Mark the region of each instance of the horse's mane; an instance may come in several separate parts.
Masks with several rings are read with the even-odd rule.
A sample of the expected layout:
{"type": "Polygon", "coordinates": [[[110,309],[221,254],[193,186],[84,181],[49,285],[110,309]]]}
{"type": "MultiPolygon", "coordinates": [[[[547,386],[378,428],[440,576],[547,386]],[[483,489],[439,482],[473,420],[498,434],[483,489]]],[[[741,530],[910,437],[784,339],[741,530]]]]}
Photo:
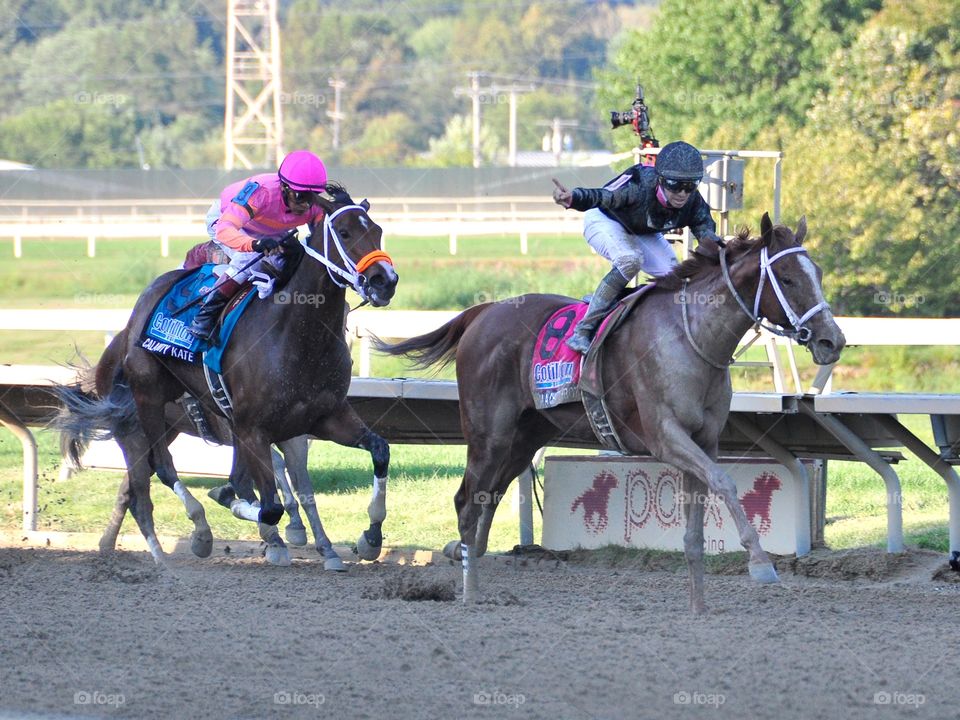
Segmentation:
{"type": "MultiPolygon", "coordinates": [[[[719,265],[719,259],[705,257],[694,252],[690,257],[665,274],[655,278],[657,288],[674,291],[681,289],[684,281],[693,279],[703,274],[716,272],[719,265]]],[[[732,260],[750,251],[760,243],[761,237],[750,237],[750,229],[744,226],[738,229],[736,237],[726,243],[727,252],[732,260]]],[[[783,227],[777,225],[777,230],[783,227]]]]}

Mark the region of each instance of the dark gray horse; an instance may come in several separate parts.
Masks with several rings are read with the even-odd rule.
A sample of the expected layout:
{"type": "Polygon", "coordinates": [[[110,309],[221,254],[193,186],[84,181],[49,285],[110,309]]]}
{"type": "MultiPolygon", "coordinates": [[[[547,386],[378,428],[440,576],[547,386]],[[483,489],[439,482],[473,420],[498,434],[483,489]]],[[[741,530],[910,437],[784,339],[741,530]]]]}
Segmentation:
{"type": "MultiPolygon", "coordinates": [[[[351,286],[374,306],[388,305],[398,280],[389,257],[380,249],[382,229],[369,218],[366,203],[355,204],[346,192],[336,187],[332,196],[321,197],[326,218],[304,247],[293,245],[288,262],[295,268],[285,289],[293,303],[253,302],[241,316],[223,358],[224,377],[231,392],[234,457],[231,485],[241,497],[225,499],[236,516],[258,522],[271,564],[289,564],[289,554],[275,527],[282,514],[270,454],[271,444],[307,435],[370,451],[374,464],[374,492],[369,509],[370,525],[357,542],[361,557],[374,559],[381,550],[389,453],[386,442],[367,428],[346,401],[352,363],[343,335],[346,287],[351,286]]],[[[139,298],[127,327],[122,359],[112,376],[98,383],[96,399],[68,387],[59,390],[68,410],[58,425],[85,439],[104,431],[116,438],[125,456],[128,472],[119,494],[111,529],[129,508],[157,562],[164,557],[154,529],[149,484],[153,472],[179,496],[195,525],[193,548],[198,555],[209,554],[212,537],[202,507],[179,480],[168,449],[170,430],[166,417],[166,406],[187,392],[200,400],[208,416],[218,412],[200,367],[157,356],[139,347],[138,340],[156,302],[183,273],[175,270],[158,278],[139,298]]]]}
{"type": "MultiPolygon", "coordinates": [[[[728,416],[732,394],[729,360],[746,331],[762,316],[783,327],[810,350],[817,364],[835,363],[846,342],[822,295],[820,270],[802,247],[807,222],[801,220],[796,233],[763,215],[760,238],[749,239],[745,232],[722,253],[720,266],[695,256],[662,278],[604,344],[602,376],[606,404],[616,432],[629,453],[647,453],[683,471],[686,526],[684,545],[690,576],[690,601],[693,612],[703,612],[703,521],[708,489],[718,495],[728,507],[749,556],[749,572],[758,582],[777,582],[777,575],[737,497],[734,481],[717,462],[719,436],[728,416]],[[692,302],[693,297],[714,298],[715,303],[692,302]]],[[[555,311],[574,300],[551,295],[528,295],[514,301],[474,306],[434,332],[392,345],[380,343],[380,349],[393,355],[408,355],[423,367],[456,359],[462,426],[468,445],[466,472],[455,498],[461,540],[446,547],[448,553],[463,562],[465,602],[476,598],[479,585],[476,559],[485,548],[492,517],[510,482],[529,465],[535,452],[556,439],[591,441],[595,439],[582,405],[575,403],[540,411],[534,407],[530,368],[537,331],[555,311]]]]}

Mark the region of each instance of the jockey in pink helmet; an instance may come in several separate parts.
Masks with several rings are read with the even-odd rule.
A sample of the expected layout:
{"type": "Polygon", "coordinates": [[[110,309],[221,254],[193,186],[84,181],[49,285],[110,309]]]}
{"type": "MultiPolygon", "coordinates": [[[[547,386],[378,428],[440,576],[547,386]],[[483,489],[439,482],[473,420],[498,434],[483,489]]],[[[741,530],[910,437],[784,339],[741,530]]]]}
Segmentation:
{"type": "Polygon", "coordinates": [[[214,291],[209,294],[189,330],[199,338],[209,340],[220,313],[245,280],[265,263],[276,268],[282,266],[281,245],[285,238],[294,234],[297,227],[322,220],[323,212],[318,203],[318,195],[325,190],[327,179],[326,169],[319,157],[306,150],[290,152],[283,160],[277,173],[259,174],[227,186],[208,211],[207,227],[210,237],[230,259],[230,265],[214,291]],[[260,253],[265,256],[261,262],[240,271],[260,253]]]}

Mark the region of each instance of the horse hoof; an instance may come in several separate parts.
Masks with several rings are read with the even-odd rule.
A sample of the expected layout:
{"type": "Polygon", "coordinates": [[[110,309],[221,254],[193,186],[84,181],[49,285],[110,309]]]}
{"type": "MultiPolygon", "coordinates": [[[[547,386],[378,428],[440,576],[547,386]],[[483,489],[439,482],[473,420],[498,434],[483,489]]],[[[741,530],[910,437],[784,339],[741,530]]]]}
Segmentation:
{"type": "Polygon", "coordinates": [[[205,558],[211,555],[213,547],[213,537],[210,529],[199,531],[193,531],[192,538],[191,549],[194,555],[200,558],[205,558]]]}
{"type": "Polygon", "coordinates": [[[302,527],[298,528],[292,527],[289,524],[285,529],[284,536],[288,544],[299,547],[305,546],[307,543],[307,536],[306,529],[302,527]]]}
{"type": "Polygon", "coordinates": [[[324,561],[324,569],[328,571],[341,572],[345,572],[346,568],[341,558],[338,556],[336,557],[326,558],[324,561]]]}
{"type": "Polygon", "coordinates": [[[367,541],[366,532],[364,531],[361,535],[357,543],[357,553],[361,559],[369,561],[377,560],[380,556],[382,550],[382,546],[373,546],[367,541]]]}
{"type": "Polygon", "coordinates": [[[291,561],[289,551],[285,546],[273,546],[271,545],[266,547],[265,558],[269,564],[282,567],[286,567],[291,565],[291,561]]]}
{"type": "Polygon", "coordinates": [[[443,550],[443,555],[452,560],[457,561],[462,561],[461,541],[454,540],[447,543],[443,550]]]}
{"type": "Polygon", "coordinates": [[[217,487],[208,491],[207,495],[216,502],[229,510],[232,502],[236,497],[236,493],[230,485],[226,485],[224,486],[217,487]]]}
{"type": "Polygon", "coordinates": [[[749,562],[749,572],[752,579],[757,582],[763,584],[770,584],[779,582],[778,576],[772,564],[768,562],[763,562],[757,563],[749,562]]]}

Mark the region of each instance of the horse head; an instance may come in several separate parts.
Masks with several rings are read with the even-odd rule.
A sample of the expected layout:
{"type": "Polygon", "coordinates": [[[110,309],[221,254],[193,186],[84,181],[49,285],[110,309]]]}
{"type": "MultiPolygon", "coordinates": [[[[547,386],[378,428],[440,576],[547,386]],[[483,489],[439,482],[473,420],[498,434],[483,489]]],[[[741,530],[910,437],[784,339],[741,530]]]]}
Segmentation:
{"type": "Polygon", "coordinates": [[[757,282],[752,309],[738,294],[734,295],[744,311],[756,319],[765,318],[784,330],[771,329],[779,334],[785,335],[808,347],[816,364],[823,365],[836,362],[845,344],[845,339],[823,295],[821,269],[809,256],[802,244],[807,230],[805,217],[801,217],[795,233],[783,225],[774,226],[766,212],[761,221],[761,234],[759,239],[749,245],[749,257],[759,254],[759,265],[755,265],[756,260],[740,264],[739,273],[751,272],[757,282]]]}
{"type": "Polygon", "coordinates": [[[321,232],[311,232],[311,255],[320,260],[315,253],[319,253],[330,262],[325,262],[331,277],[341,287],[352,286],[362,298],[376,307],[387,306],[395,293],[398,278],[391,259],[382,249],[382,228],[368,216],[369,204],[366,199],[356,204],[343,187],[329,182],[325,192],[318,198],[325,215],[321,232]],[[321,238],[322,247],[313,247],[317,237],[321,238]]]}

